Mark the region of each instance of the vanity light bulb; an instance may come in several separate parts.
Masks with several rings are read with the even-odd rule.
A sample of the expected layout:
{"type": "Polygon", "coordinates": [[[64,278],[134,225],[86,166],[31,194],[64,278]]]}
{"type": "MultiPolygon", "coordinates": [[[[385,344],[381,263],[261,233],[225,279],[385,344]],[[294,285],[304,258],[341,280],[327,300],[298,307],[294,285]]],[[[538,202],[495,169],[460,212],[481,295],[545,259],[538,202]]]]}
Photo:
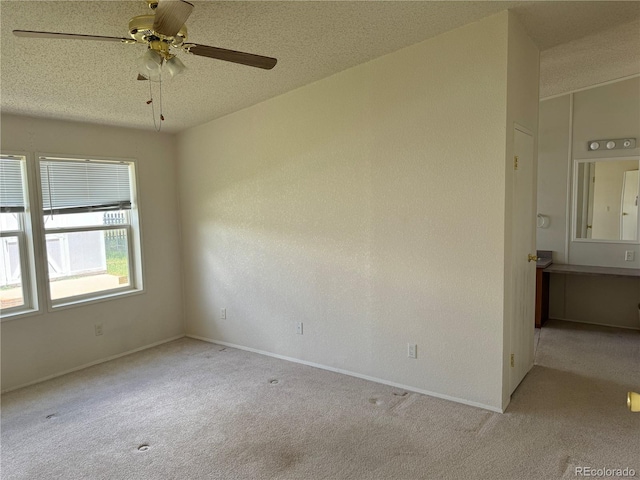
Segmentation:
{"type": "Polygon", "coordinates": [[[606,148],[609,149],[613,149],[616,145],[614,141],[609,141],[608,143],[607,141],[606,148]]]}
{"type": "Polygon", "coordinates": [[[631,145],[631,141],[629,140],[625,140],[623,144],[623,145],[625,148],[629,148],[631,145]]]}
{"type": "Polygon", "coordinates": [[[592,142],[590,145],[590,149],[593,150],[597,150],[600,146],[601,145],[597,142],[592,142]]]}

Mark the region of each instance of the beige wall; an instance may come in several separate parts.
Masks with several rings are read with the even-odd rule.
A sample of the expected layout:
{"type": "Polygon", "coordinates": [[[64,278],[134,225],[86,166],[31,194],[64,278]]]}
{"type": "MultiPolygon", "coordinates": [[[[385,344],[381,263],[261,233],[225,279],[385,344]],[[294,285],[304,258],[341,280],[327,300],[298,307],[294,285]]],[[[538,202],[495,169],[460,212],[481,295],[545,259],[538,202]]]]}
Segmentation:
{"type": "MultiPolygon", "coordinates": [[[[623,157],[640,154],[640,149],[591,152],[587,151],[587,141],[597,139],[632,137],[640,138],[640,77],[626,80],[542,101],[540,105],[540,124],[538,186],[538,213],[549,215],[551,222],[547,229],[538,229],[537,249],[552,250],[555,262],[564,263],[640,268],[640,245],[613,243],[594,243],[569,241],[571,217],[571,174],[574,159],[607,158],[623,157]],[[635,262],[625,262],[624,256],[626,250],[635,251],[635,262]]],[[[607,278],[551,275],[550,317],[638,329],[638,303],[640,299],[640,278],[607,278]]]]}
{"type": "Polygon", "coordinates": [[[573,142],[572,149],[574,158],[581,158],[623,157],[635,154],[640,154],[640,148],[630,150],[588,151],[588,141],[593,139],[610,138],[640,137],[640,76],[629,79],[590,89],[577,92],[573,95],[573,142]]]}
{"type": "Polygon", "coordinates": [[[187,333],[348,372],[495,409],[502,408],[505,205],[505,168],[508,13],[504,12],[359,66],[179,135],[180,192],[184,248],[187,333]],[[407,359],[407,343],[418,344],[418,360],[407,359]],[[294,333],[297,321],[304,321],[304,336],[294,333]],[[227,308],[227,320],[220,319],[220,308],[227,308]]]}
{"type": "Polygon", "coordinates": [[[178,210],[175,176],[175,136],[135,130],[6,115],[1,116],[1,139],[3,151],[18,151],[137,159],[138,194],[140,203],[145,285],[144,293],[48,313],[45,306],[43,313],[1,322],[2,389],[5,390],[183,334],[182,295],[178,210]],[[94,332],[94,323],[103,323],[104,335],[97,337],[94,332]]]}
{"type": "Polygon", "coordinates": [[[538,193],[537,197],[538,213],[547,216],[549,220],[548,228],[537,228],[537,248],[553,251],[553,261],[557,263],[568,263],[568,254],[566,245],[568,218],[568,184],[570,177],[570,122],[571,112],[569,94],[552,99],[546,100],[540,103],[538,156],[538,193]]]}

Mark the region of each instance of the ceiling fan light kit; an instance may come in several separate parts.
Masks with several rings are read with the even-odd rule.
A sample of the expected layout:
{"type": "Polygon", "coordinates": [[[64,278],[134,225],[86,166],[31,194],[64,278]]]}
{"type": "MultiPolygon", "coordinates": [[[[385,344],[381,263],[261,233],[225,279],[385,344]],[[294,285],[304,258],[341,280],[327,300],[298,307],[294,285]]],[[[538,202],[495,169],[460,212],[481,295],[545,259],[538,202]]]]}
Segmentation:
{"type": "Polygon", "coordinates": [[[184,72],[186,67],[183,63],[177,56],[173,56],[173,57],[166,61],[165,64],[166,69],[170,76],[172,78],[184,72]]]}
{"type": "Polygon", "coordinates": [[[163,58],[156,50],[148,49],[138,60],[138,68],[139,74],[148,80],[155,81],[161,81],[161,70],[163,58]]]}
{"type": "Polygon", "coordinates": [[[162,81],[163,77],[162,73],[167,72],[170,79],[184,72],[186,67],[177,56],[170,54],[166,43],[159,41],[153,41],[149,43],[149,48],[138,60],[138,71],[139,75],[138,79],[144,79],[157,82],[162,81]]]}
{"type": "Polygon", "coordinates": [[[138,60],[138,80],[162,81],[162,73],[164,69],[171,78],[183,72],[187,68],[171,49],[179,50],[185,53],[269,70],[276,65],[277,59],[270,57],[192,43],[185,43],[187,39],[187,30],[185,23],[191,14],[194,6],[185,0],[145,0],[149,7],[154,11],[154,15],[142,15],[134,17],[129,21],[129,38],[24,30],[12,30],[17,37],[49,39],[69,39],[119,42],[126,44],[145,44],[148,49],[138,60]]]}

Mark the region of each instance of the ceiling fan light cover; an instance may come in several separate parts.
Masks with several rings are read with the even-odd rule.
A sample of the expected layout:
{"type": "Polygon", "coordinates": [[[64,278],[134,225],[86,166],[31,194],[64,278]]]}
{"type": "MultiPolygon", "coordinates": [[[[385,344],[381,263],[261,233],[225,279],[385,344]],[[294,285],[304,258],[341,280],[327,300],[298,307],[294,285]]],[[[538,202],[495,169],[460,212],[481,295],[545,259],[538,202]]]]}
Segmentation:
{"type": "Polygon", "coordinates": [[[161,54],[154,50],[148,49],[145,53],[141,58],[141,60],[144,64],[144,67],[149,70],[159,70],[161,66],[163,58],[161,54]]]}
{"type": "Polygon", "coordinates": [[[161,70],[163,58],[156,50],[148,49],[138,60],[138,69],[139,73],[148,79],[154,81],[159,81],[161,76],[161,70]]]}
{"type": "Polygon", "coordinates": [[[178,57],[174,56],[165,62],[165,68],[169,74],[171,78],[183,73],[186,67],[178,57]]]}

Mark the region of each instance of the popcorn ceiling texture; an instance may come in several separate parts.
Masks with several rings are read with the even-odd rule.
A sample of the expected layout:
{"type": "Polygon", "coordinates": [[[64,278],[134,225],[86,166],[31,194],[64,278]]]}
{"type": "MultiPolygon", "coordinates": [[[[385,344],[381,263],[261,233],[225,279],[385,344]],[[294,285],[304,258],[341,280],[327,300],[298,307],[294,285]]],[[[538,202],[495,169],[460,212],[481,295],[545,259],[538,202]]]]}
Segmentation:
{"type": "MultiPolygon", "coordinates": [[[[188,69],[185,74],[162,85],[166,131],[179,131],[225,115],[487,16],[507,8],[513,8],[527,32],[541,48],[549,48],[639,18],[639,2],[230,2],[204,2],[200,1],[187,24],[191,41],[277,57],[280,61],[274,70],[266,71],[188,55],[181,56],[188,69]]],[[[14,29],[41,30],[126,37],[127,23],[132,16],[150,13],[144,1],[13,1],[1,0],[0,76],[2,84],[1,110],[5,113],[39,116],[152,129],[151,108],[145,103],[149,96],[149,83],[136,81],[136,60],[144,51],[144,46],[88,41],[19,39],[10,32],[14,29]]],[[[611,38],[614,42],[630,40],[627,36],[611,38]]]]}
{"type": "Polygon", "coordinates": [[[541,65],[540,92],[542,98],[564,93],[611,80],[621,78],[640,73],[640,21],[636,19],[627,23],[584,38],[560,45],[545,51],[541,55],[541,65]]]}

